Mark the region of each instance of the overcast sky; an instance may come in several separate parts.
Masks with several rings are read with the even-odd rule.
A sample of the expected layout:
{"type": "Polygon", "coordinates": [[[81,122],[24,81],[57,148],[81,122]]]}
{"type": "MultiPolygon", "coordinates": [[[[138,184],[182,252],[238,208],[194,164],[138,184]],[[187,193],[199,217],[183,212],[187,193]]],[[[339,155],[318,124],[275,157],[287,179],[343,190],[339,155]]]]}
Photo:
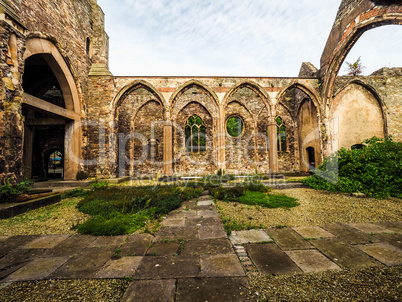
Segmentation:
{"type": "MultiPolygon", "coordinates": [[[[320,58],[335,18],[341,0],[97,0],[106,15],[106,30],[110,38],[110,70],[116,76],[281,76],[297,77],[302,62],[308,61],[319,68],[320,58]]],[[[402,26],[384,26],[365,33],[355,46],[345,61],[354,62],[360,57],[365,67],[364,74],[368,75],[383,66],[390,67],[402,66],[402,26]]],[[[341,67],[341,74],[345,74],[345,67],[341,67]]]]}

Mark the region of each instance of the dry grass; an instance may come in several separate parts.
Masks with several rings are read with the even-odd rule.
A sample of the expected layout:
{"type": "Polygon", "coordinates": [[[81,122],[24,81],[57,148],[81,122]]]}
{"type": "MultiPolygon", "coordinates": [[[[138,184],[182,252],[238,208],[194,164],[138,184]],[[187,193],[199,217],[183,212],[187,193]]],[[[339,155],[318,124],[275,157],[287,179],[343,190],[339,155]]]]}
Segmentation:
{"type": "Polygon", "coordinates": [[[399,221],[402,216],[402,199],[390,198],[381,200],[372,198],[359,198],[348,195],[323,191],[318,191],[306,188],[299,189],[274,190],[272,194],[284,194],[298,199],[300,205],[294,208],[288,209],[279,208],[277,209],[268,209],[255,206],[249,206],[237,203],[217,201],[217,206],[222,218],[227,220],[236,221],[240,224],[257,227],[261,226],[266,227],[274,227],[280,225],[285,225],[291,227],[301,226],[322,225],[332,223],[354,223],[388,221],[399,221]]]}

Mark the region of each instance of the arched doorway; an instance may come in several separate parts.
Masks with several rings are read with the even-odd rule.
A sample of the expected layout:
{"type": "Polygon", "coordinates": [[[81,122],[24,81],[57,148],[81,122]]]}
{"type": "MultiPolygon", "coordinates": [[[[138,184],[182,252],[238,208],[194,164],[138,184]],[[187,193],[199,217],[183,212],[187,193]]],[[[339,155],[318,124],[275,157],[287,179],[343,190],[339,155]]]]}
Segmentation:
{"type": "Polygon", "coordinates": [[[24,132],[23,165],[24,177],[38,179],[56,178],[75,179],[80,159],[80,131],[73,129],[81,123],[79,114],[80,102],[74,79],[64,59],[53,44],[49,41],[37,38],[27,39],[27,49],[24,56],[25,64],[22,86],[24,90],[22,112],[25,118],[24,132]],[[50,150],[57,150],[63,155],[62,160],[57,163],[58,168],[49,174],[50,150]]]}

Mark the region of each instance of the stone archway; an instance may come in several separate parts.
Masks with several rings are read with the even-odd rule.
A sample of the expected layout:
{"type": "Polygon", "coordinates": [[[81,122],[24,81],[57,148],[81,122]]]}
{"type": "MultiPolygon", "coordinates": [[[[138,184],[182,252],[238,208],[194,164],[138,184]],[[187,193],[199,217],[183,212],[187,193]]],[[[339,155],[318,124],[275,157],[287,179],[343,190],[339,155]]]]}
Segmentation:
{"type": "Polygon", "coordinates": [[[71,70],[55,45],[50,41],[38,38],[29,38],[26,42],[26,50],[24,54],[25,67],[22,86],[25,92],[23,96],[23,115],[25,116],[23,158],[23,164],[25,168],[25,177],[46,177],[46,173],[40,169],[35,169],[32,164],[32,160],[43,155],[41,148],[62,148],[64,155],[64,163],[63,172],[64,179],[75,179],[78,171],[81,158],[81,144],[80,117],[81,104],[76,83],[71,70]],[[48,145],[56,141],[62,141],[53,146],[48,145]]]}
{"type": "Polygon", "coordinates": [[[357,1],[343,0],[340,7],[321,59],[319,75],[324,79],[323,84],[323,95],[326,105],[328,105],[334,92],[334,83],[343,62],[349,52],[363,33],[373,28],[391,24],[402,25],[402,6],[398,0],[359,0],[357,1]]]}

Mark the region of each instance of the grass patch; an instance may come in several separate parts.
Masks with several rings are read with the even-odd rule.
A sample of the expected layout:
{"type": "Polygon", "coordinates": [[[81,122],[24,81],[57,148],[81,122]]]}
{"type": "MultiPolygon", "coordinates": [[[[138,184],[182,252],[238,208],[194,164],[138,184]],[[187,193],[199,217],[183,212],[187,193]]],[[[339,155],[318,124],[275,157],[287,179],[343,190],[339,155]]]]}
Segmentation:
{"type": "Polygon", "coordinates": [[[199,187],[184,187],[174,185],[170,186],[146,187],[134,188],[108,187],[97,188],[82,200],[79,203],[77,207],[81,212],[92,215],[90,219],[75,227],[80,234],[89,234],[99,236],[113,236],[133,233],[138,230],[145,227],[147,232],[155,231],[147,226],[154,224],[158,226],[158,219],[181,206],[182,202],[191,199],[201,196],[203,188],[199,187]]]}
{"type": "Polygon", "coordinates": [[[239,197],[238,202],[249,205],[257,205],[266,208],[291,208],[299,205],[296,198],[289,197],[285,195],[277,195],[252,191],[246,191],[244,195],[239,197]]]}

